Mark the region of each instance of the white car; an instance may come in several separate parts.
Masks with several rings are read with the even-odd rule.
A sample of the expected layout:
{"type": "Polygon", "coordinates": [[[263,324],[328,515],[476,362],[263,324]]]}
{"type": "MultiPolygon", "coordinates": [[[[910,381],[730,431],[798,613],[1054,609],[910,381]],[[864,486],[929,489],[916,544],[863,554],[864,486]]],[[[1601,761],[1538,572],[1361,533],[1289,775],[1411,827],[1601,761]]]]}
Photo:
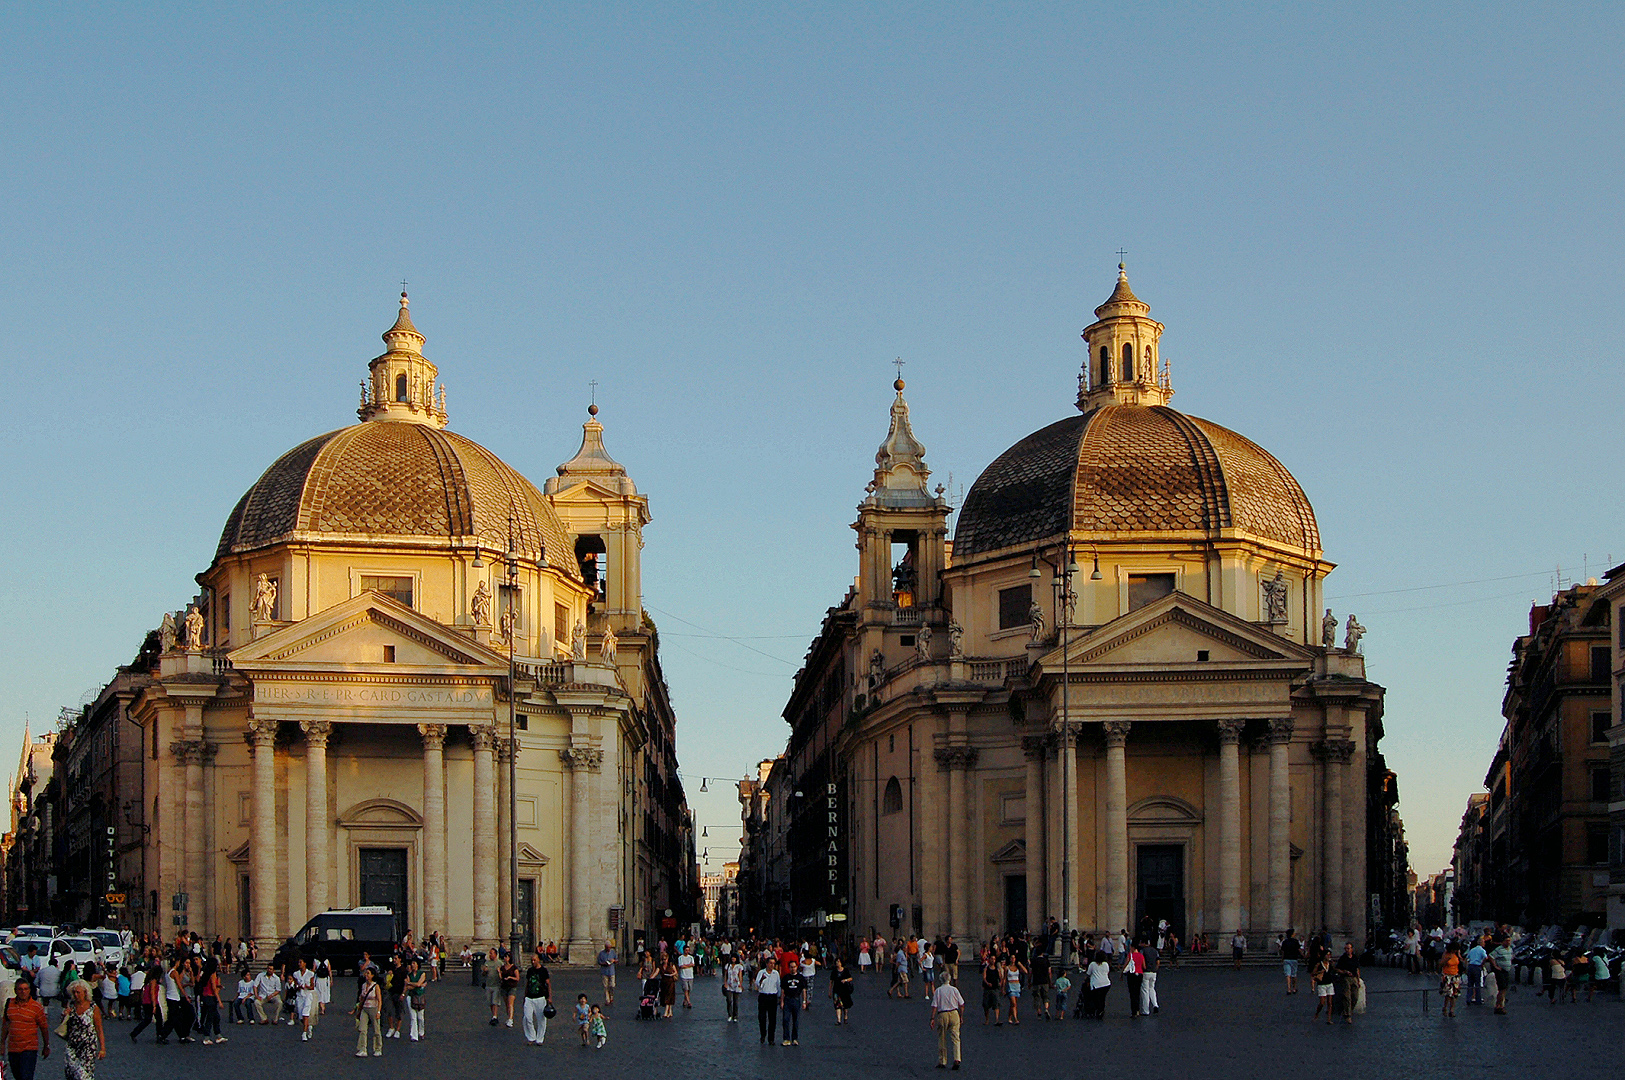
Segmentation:
{"type": "Polygon", "coordinates": [[[16,951],[21,960],[27,960],[30,947],[35,949],[37,958],[42,965],[45,959],[51,955],[52,938],[18,934],[6,944],[16,951]]]}
{"type": "Polygon", "coordinates": [[[50,955],[55,958],[58,968],[65,967],[70,959],[82,970],[85,964],[94,962],[100,963],[103,959],[97,940],[81,934],[54,938],[50,943],[50,955]]]}
{"type": "Polygon", "coordinates": [[[14,937],[42,938],[48,941],[57,935],[57,929],[54,925],[42,924],[25,924],[17,926],[14,932],[14,937]]]}
{"type": "Polygon", "coordinates": [[[119,931],[99,928],[83,930],[83,936],[93,939],[99,948],[101,961],[116,968],[125,964],[126,951],[124,938],[119,931]]]}

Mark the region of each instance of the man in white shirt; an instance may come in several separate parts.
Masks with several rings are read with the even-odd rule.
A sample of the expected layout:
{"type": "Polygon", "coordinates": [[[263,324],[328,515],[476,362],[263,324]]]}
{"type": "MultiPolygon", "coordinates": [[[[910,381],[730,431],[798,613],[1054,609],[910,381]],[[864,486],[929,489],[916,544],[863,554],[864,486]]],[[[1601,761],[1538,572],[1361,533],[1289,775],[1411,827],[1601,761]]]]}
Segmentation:
{"type": "Polygon", "coordinates": [[[961,1061],[961,1021],[965,1002],[958,989],[951,982],[943,981],[932,993],[931,1002],[932,1010],[930,1026],[936,1030],[938,1041],[938,1062],[936,1068],[947,1069],[950,1045],[952,1052],[952,1069],[959,1070],[961,1061]]]}
{"type": "Polygon", "coordinates": [[[758,1014],[761,1042],[768,1045],[775,1033],[779,1001],[781,990],[781,977],[771,960],[767,960],[755,976],[754,983],[758,996],[758,1014]]]}
{"type": "Polygon", "coordinates": [[[257,1017],[260,1025],[273,1024],[281,1020],[282,1002],[282,981],[272,968],[268,967],[255,981],[254,1002],[257,1017]]]}
{"type": "Polygon", "coordinates": [[[37,970],[37,990],[36,999],[43,1003],[47,1003],[53,1000],[59,995],[61,987],[61,972],[53,958],[37,970]]]}
{"type": "Polygon", "coordinates": [[[695,967],[695,958],[691,951],[686,950],[677,957],[678,972],[683,994],[683,1008],[692,1008],[691,996],[695,967]]]}

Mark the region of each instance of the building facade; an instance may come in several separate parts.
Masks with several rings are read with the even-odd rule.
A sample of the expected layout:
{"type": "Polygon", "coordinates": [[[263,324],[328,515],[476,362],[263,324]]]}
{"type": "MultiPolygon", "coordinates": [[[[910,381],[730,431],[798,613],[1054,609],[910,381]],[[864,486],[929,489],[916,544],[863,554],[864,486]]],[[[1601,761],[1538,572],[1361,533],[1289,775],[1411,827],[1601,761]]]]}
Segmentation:
{"type": "Polygon", "coordinates": [[[1404,910],[1403,878],[1371,863],[1392,853],[1392,784],[1380,752],[1384,689],[1367,679],[1356,619],[1338,646],[1339,625],[1321,601],[1327,562],[1310,501],[1277,459],[1236,433],[1169,408],[1173,388],[1159,351],[1162,329],[1120,271],[1116,288],[1083,335],[1089,349],[1073,416],[1020,441],[984,471],[965,499],[951,542],[943,488],[934,490],[898,379],[889,428],[856,523],[859,563],[856,586],[826,616],[786,705],[792,919],[844,914],[854,929],[900,927],[972,940],[1033,927],[1051,916],[1077,929],[1116,930],[1166,918],[1182,935],[1245,932],[1259,939],[1289,927],[1323,927],[1360,941],[1376,914],[1404,910]]]}
{"type": "Polygon", "coordinates": [[[10,786],[9,828],[0,842],[4,852],[6,924],[11,925],[31,921],[49,921],[55,918],[56,869],[59,853],[63,848],[60,833],[53,756],[59,733],[49,732],[36,737],[26,723],[21,752],[10,786]]]}
{"type": "Polygon", "coordinates": [[[1531,607],[1528,633],[1514,640],[1503,703],[1504,730],[1485,783],[1489,791],[1490,839],[1487,864],[1480,868],[1482,917],[1536,928],[1556,924],[1604,926],[1609,882],[1609,808],[1613,790],[1609,734],[1614,725],[1615,654],[1611,644],[1609,603],[1594,581],[1562,590],[1548,603],[1531,607]]]}
{"type": "Polygon", "coordinates": [[[1609,710],[1611,719],[1606,734],[1608,742],[1610,775],[1608,810],[1608,884],[1606,888],[1606,924],[1617,942],[1625,939],[1625,563],[1607,571],[1597,595],[1598,602],[1607,605],[1610,632],[1609,710]]]}
{"type": "Polygon", "coordinates": [[[612,935],[623,942],[696,917],[697,879],[691,818],[676,767],[675,721],[659,662],[657,629],[641,606],[640,557],[649,504],[604,446],[594,406],[578,451],[541,490],[481,446],[446,429],[445,395],[403,295],[383,353],[369,363],[356,424],[306,441],[274,462],[233,508],[193,605],[165,617],[149,673],[127,710],[142,739],[141,767],[120,805],[138,791],[148,829],[141,868],[155,929],[177,924],[274,946],[321,909],[387,903],[402,933],[439,931],[453,942],[558,939],[577,955],[612,935]]]}

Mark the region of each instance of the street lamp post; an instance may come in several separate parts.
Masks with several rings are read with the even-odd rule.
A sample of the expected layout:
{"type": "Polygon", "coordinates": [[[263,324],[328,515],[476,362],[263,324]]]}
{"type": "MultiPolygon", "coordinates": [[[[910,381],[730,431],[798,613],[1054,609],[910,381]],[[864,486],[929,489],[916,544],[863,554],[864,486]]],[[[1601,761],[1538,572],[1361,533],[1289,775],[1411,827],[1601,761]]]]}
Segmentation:
{"type": "Polygon", "coordinates": [[[509,786],[510,908],[509,944],[511,961],[517,964],[522,937],[519,918],[519,869],[517,827],[517,759],[519,748],[517,737],[517,668],[516,659],[517,615],[515,605],[518,598],[518,557],[515,541],[513,512],[510,507],[508,526],[508,542],[505,556],[507,607],[504,615],[509,665],[508,697],[509,702],[509,786]]]}
{"type": "MultiPolygon", "coordinates": [[[[1061,656],[1062,689],[1059,758],[1061,777],[1061,809],[1062,841],[1061,864],[1061,895],[1062,964],[1066,964],[1072,919],[1071,870],[1071,779],[1076,767],[1071,755],[1072,750],[1069,714],[1070,681],[1069,676],[1069,634],[1076,597],[1073,577],[1081,572],[1076,562],[1076,546],[1070,538],[1060,544],[1055,562],[1051,562],[1040,552],[1035,552],[1031,577],[1039,577],[1037,563],[1041,560],[1053,570],[1052,588],[1055,595],[1055,609],[1061,656]]],[[[1102,580],[1097,556],[1091,580],[1102,580]]]]}

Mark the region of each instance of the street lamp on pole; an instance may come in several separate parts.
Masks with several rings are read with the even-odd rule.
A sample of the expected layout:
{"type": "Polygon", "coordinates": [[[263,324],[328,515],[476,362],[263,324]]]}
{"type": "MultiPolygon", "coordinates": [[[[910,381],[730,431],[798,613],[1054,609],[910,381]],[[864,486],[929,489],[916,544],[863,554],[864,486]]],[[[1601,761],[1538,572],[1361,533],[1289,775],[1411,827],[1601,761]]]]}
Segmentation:
{"type": "MultiPolygon", "coordinates": [[[[1061,809],[1062,841],[1061,864],[1061,898],[1062,962],[1066,964],[1073,913],[1071,883],[1072,861],[1072,808],[1070,803],[1076,764],[1072,757],[1071,728],[1069,714],[1070,683],[1069,672],[1069,640],[1077,596],[1074,586],[1075,576],[1081,572],[1076,560],[1078,546],[1069,538],[1060,542],[1053,562],[1039,550],[1035,551],[1030,577],[1039,578],[1038,562],[1043,561],[1053,572],[1052,587],[1055,603],[1055,616],[1061,652],[1061,719],[1058,757],[1061,771],[1061,809]]],[[[1103,579],[1096,555],[1091,580],[1097,581],[1103,579]]]]}

